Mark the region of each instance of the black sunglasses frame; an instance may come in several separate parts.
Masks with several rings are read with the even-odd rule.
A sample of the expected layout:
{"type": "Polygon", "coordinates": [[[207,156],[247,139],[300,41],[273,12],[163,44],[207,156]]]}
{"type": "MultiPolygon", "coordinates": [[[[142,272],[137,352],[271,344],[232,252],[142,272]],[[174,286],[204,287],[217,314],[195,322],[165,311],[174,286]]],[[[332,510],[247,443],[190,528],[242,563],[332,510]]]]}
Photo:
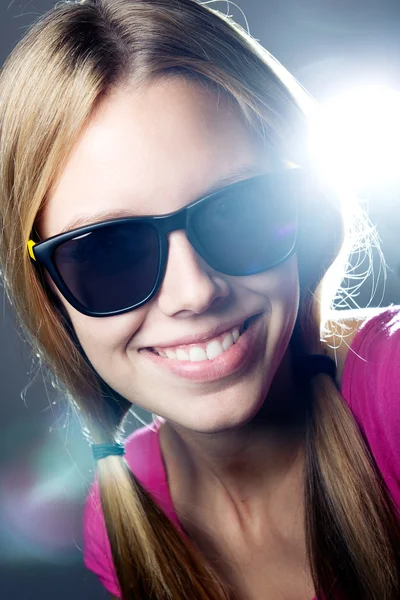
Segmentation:
{"type": "Polygon", "coordinates": [[[194,215],[203,208],[205,204],[224,197],[228,190],[247,188],[253,183],[265,181],[270,187],[271,181],[275,179],[276,185],[289,185],[293,193],[292,185],[301,187],[298,177],[302,169],[294,168],[272,173],[270,172],[235,182],[192,203],[171,213],[160,215],[116,218],[77,228],[64,233],[53,236],[41,242],[36,243],[30,240],[28,246],[31,259],[38,271],[42,275],[39,265],[44,266],[57,288],[67,301],[78,311],[86,316],[97,317],[113,316],[125,313],[140,307],[151,300],[157,293],[162,283],[165,273],[168,257],[168,243],[167,234],[177,230],[185,230],[188,240],[200,256],[216,271],[232,276],[247,276],[270,270],[289,259],[296,250],[299,209],[298,202],[293,202],[293,208],[295,212],[296,231],[292,247],[283,257],[264,268],[245,273],[238,273],[233,269],[228,271],[218,268],[218,262],[211,256],[196,235],[196,230],[191,225],[194,215]],[[58,270],[54,260],[54,253],[59,246],[79,236],[120,223],[125,224],[130,222],[141,223],[152,226],[156,231],[159,243],[159,259],[158,272],[151,292],[141,301],[125,308],[106,312],[91,311],[81,304],[70,291],[58,270]]]}

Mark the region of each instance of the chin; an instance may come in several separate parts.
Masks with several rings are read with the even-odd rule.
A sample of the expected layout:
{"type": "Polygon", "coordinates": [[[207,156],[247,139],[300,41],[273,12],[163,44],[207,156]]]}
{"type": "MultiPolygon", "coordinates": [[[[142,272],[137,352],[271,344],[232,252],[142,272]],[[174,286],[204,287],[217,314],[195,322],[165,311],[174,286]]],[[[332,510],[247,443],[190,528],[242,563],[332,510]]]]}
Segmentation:
{"type": "Polygon", "coordinates": [[[246,405],[241,401],[232,402],[232,393],[226,402],[222,397],[213,400],[214,407],[204,406],[202,411],[199,406],[184,419],[181,411],[180,418],[175,421],[178,425],[196,433],[211,434],[221,433],[237,429],[245,426],[255,418],[264,403],[265,396],[257,403],[247,403],[246,405]]]}

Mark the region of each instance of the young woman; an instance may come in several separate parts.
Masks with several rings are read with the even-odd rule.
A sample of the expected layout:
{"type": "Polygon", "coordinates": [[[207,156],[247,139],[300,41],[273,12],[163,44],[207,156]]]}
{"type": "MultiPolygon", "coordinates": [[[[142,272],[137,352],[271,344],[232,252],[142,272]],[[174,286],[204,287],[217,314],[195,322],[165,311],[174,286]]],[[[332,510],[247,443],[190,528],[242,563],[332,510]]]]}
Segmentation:
{"type": "Polygon", "coordinates": [[[400,308],[394,306],[364,315],[330,312],[352,246],[368,235],[361,212],[345,210],[338,195],[320,182],[306,153],[307,120],[313,105],[302,87],[253,39],[229,18],[193,0],[89,0],[60,4],[31,29],[6,62],[0,81],[0,162],[3,277],[11,302],[35,351],[70,399],[92,444],[98,470],[85,506],[85,561],[115,598],[134,599],[171,599],[310,600],[314,597],[356,600],[394,600],[400,598],[400,436],[400,308]],[[124,420],[134,403],[154,414],[155,422],[124,439],[124,420]]]}

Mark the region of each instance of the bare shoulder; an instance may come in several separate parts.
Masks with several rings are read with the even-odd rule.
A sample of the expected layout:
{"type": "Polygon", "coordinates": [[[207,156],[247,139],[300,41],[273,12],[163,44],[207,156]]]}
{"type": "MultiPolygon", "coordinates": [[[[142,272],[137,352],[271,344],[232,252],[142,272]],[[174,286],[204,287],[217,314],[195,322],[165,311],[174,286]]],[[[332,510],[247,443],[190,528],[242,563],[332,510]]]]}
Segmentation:
{"type": "Polygon", "coordinates": [[[344,367],[347,354],[354,338],[364,322],[378,314],[384,310],[381,306],[380,308],[367,308],[355,309],[344,311],[331,311],[328,315],[323,325],[321,338],[324,344],[325,353],[333,359],[337,366],[337,374],[336,381],[341,388],[344,367]]]}

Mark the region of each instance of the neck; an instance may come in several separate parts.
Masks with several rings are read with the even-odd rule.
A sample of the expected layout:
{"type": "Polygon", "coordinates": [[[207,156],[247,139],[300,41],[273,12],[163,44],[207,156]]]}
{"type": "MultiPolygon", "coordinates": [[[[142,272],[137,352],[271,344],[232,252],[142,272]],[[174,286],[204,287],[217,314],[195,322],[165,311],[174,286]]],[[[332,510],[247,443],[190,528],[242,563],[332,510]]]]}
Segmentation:
{"type": "Polygon", "coordinates": [[[177,500],[184,498],[186,502],[199,502],[202,497],[205,503],[209,503],[211,498],[227,498],[236,505],[243,503],[244,499],[255,499],[276,496],[277,490],[285,488],[292,482],[294,477],[298,480],[299,469],[303,466],[306,419],[305,403],[294,388],[289,351],[287,352],[279,367],[262,408],[252,420],[243,426],[217,433],[207,434],[190,431],[175,424],[165,422],[160,433],[160,439],[167,466],[171,494],[177,500]]]}

